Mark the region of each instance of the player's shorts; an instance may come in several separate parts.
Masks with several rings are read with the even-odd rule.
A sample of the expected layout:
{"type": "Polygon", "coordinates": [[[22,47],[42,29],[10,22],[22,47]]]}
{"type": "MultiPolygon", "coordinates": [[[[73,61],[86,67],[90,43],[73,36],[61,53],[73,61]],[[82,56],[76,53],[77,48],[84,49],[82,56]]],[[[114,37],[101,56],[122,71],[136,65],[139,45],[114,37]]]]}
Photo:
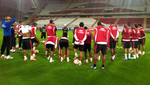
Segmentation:
{"type": "Polygon", "coordinates": [[[41,38],[45,37],[44,38],[45,40],[46,36],[46,32],[42,32],[41,34],[41,38]]]}
{"type": "Polygon", "coordinates": [[[130,48],[130,41],[124,41],[123,44],[124,48],[130,48]]]}
{"type": "Polygon", "coordinates": [[[139,39],[139,44],[144,45],[145,45],[145,38],[141,39],[139,39]]]}
{"type": "Polygon", "coordinates": [[[24,50],[27,50],[32,48],[32,43],[30,39],[23,39],[22,42],[23,42],[23,46],[22,46],[24,50]]]}
{"type": "Polygon", "coordinates": [[[98,53],[101,51],[104,56],[106,54],[107,46],[108,45],[97,44],[95,46],[95,52],[98,53]]]}
{"type": "Polygon", "coordinates": [[[60,39],[59,43],[61,50],[63,47],[68,48],[69,47],[68,42],[68,40],[66,39],[60,39]]]}
{"type": "Polygon", "coordinates": [[[31,38],[32,44],[35,43],[39,43],[39,41],[36,37],[32,39],[31,38]]]}
{"type": "Polygon", "coordinates": [[[76,45],[75,43],[74,48],[77,49],[79,48],[79,51],[84,51],[84,45],[76,45]]]}
{"type": "Polygon", "coordinates": [[[87,49],[90,53],[91,49],[91,44],[84,44],[84,52],[87,52],[87,49]]]}
{"type": "Polygon", "coordinates": [[[51,51],[55,50],[55,45],[50,44],[46,44],[46,48],[51,49],[51,51]]]}
{"type": "Polygon", "coordinates": [[[115,48],[116,46],[116,41],[112,38],[110,38],[110,48],[115,48]]]}
{"type": "Polygon", "coordinates": [[[15,47],[16,45],[16,37],[14,36],[12,36],[11,39],[12,46],[15,47]]]}
{"type": "Polygon", "coordinates": [[[132,41],[132,47],[134,48],[138,48],[138,45],[139,41],[132,41]]]}

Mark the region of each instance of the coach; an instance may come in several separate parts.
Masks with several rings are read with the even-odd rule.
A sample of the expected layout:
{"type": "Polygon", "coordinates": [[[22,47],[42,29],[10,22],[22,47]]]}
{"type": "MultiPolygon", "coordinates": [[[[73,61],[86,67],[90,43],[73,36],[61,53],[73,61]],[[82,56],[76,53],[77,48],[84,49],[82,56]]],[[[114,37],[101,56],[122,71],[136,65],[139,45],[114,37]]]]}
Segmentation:
{"type": "Polygon", "coordinates": [[[2,27],[4,31],[3,42],[2,41],[1,52],[1,58],[13,59],[12,58],[14,57],[9,56],[10,52],[10,47],[11,33],[11,25],[17,20],[10,18],[12,17],[5,17],[5,18],[2,22],[2,27]],[[7,49],[7,54],[5,58],[4,52],[6,47],[7,49]]]}

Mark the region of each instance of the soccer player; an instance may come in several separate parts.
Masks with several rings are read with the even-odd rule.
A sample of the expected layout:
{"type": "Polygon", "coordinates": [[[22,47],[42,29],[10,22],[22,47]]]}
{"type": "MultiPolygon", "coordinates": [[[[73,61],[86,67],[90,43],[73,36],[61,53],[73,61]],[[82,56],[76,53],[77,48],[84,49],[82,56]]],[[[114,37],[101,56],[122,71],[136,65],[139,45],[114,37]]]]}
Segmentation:
{"type": "Polygon", "coordinates": [[[63,31],[63,36],[66,37],[67,37],[68,33],[68,29],[66,25],[66,23],[62,29],[63,31]]]}
{"type": "MultiPolygon", "coordinates": [[[[79,25],[75,25],[74,29],[73,30],[73,35],[74,35],[75,30],[80,27],[77,26],[79,25]]],[[[74,36],[73,36],[73,40],[72,45],[74,45],[75,40],[74,36]]]]}
{"type": "Polygon", "coordinates": [[[90,67],[93,69],[97,69],[96,64],[97,56],[97,52],[98,54],[101,50],[103,57],[102,61],[103,59],[102,64],[101,70],[102,69],[104,69],[104,67],[106,56],[107,45],[109,41],[108,42],[109,34],[109,30],[103,26],[102,26],[101,22],[98,22],[97,25],[98,25],[94,30],[94,38],[95,42],[94,40],[95,46],[94,61],[94,65],[90,67]]]}
{"type": "Polygon", "coordinates": [[[7,18],[6,16],[4,20],[3,18],[2,24],[1,22],[4,33],[3,40],[1,48],[1,58],[11,59],[14,57],[9,56],[10,52],[10,47],[11,33],[11,26],[16,20],[8,16],[7,18]],[[4,54],[5,49],[7,49],[7,52],[6,57],[4,54]]]}
{"type": "Polygon", "coordinates": [[[145,31],[141,24],[138,24],[140,30],[139,43],[139,54],[144,55],[145,53],[145,31]],[[140,45],[142,45],[143,50],[142,54],[140,50],[140,45]]]}
{"type": "Polygon", "coordinates": [[[11,50],[10,51],[14,53],[17,51],[15,51],[16,41],[17,30],[16,27],[16,23],[14,23],[11,28],[11,35],[12,33],[11,38],[11,50]]]}
{"type": "Polygon", "coordinates": [[[33,23],[31,27],[32,35],[31,36],[32,46],[34,42],[35,43],[36,43],[34,47],[33,45],[33,51],[35,54],[35,48],[39,45],[39,41],[36,36],[37,24],[38,23],[33,23]]]}
{"type": "MultiPolygon", "coordinates": [[[[69,59],[69,41],[67,37],[65,36],[64,36],[60,38],[59,41],[58,46],[59,44],[60,50],[60,55],[61,61],[62,63],[65,58],[66,57],[63,57],[63,47],[65,47],[65,53],[66,51],[67,53],[67,62],[71,61],[69,59]]],[[[65,56],[65,54],[64,52],[64,56],[65,56]]]]}
{"type": "Polygon", "coordinates": [[[112,56],[111,60],[114,61],[115,60],[116,48],[116,43],[118,39],[119,35],[119,30],[118,29],[114,24],[113,26],[113,22],[110,22],[110,27],[109,25],[110,33],[110,42],[111,56],[112,56]]]}
{"type": "Polygon", "coordinates": [[[42,39],[44,36],[44,41],[46,41],[46,25],[43,25],[45,26],[41,28],[41,41],[42,43],[42,39]]]}
{"type": "Polygon", "coordinates": [[[86,30],[82,27],[84,27],[84,23],[82,22],[79,24],[80,28],[77,28],[74,33],[75,42],[74,47],[75,59],[79,56],[77,54],[77,50],[79,47],[80,55],[79,65],[83,64],[82,63],[81,60],[82,62],[82,58],[83,54],[82,56],[84,49],[84,43],[87,37],[86,32],[86,30]]]}
{"type": "MultiPolygon", "coordinates": [[[[23,49],[21,48],[22,40],[22,33],[20,32],[18,32],[18,38],[18,42],[16,48],[17,46],[17,49],[19,44],[19,49],[23,49]]],[[[19,21],[19,25],[17,25],[17,27],[18,31],[22,28],[23,24],[23,22],[21,21],[19,21]]]]}
{"type": "Polygon", "coordinates": [[[47,42],[46,40],[44,44],[47,54],[47,58],[49,61],[50,62],[54,62],[53,58],[55,49],[57,46],[58,38],[55,36],[49,36],[49,39],[48,37],[47,42]],[[49,55],[49,51],[51,48],[51,56],[49,55]]]}
{"type": "Polygon", "coordinates": [[[138,53],[138,41],[139,43],[138,39],[140,34],[140,31],[138,27],[138,24],[134,24],[133,26],[132,35],[132,42],[133,52],[134,54],[132,58],[133,59],[139,58],[138,53]]]}
{"type": "Polygon", "coordinates": [[[34,57],[33,52],[32,46],[33,48],[32,44],[32,40],[31,42],[30,36],[32,35],[31,26],[27,25],[24,25],[24,27],[23,25],[21,29],[19,29],[19,32],[21,32],[23,36],[22,38],[23,46],[24,60],[25,61],[27,61],[28,60],[26,56],[26,51],[29,50],[30,50],[30,60],[32,61],[36,61],[35,57],[34,59],[35,55],[34,57]]]}
{"type": "Polygon", "coordinates": [[[56,31],[54,24],[53,25],[53,20],[50,20],[50,24],[49,24],[46,26],[47,34],[48,39],[50,36],[54,36],[55,34],[55,29],[56,31]]]}
{"type": "Polygon", "coordinates": [[[131,27],[130,26],[129,28],[130,24],[131,23],[127,22],[125,27],[122,32],[122,35],[124,47],[125,58],[122,59],[125,60],[129,60],[127,59],[131,60],[130,47],[130,39],[132,31],[131,27]],[[127,56],[127,50],[128,52],[128,59],[127,56]]]}
{"type": "Polygon", "coordinates": [[[91,40],[93,39],[93,35],[91,31],[87,29],[89,28],[85,27],[83,28],[85,29],[87,34],[87,38],[84,43],[85,43],[84,46],[85,60],[85,61],[83,62],[88,63],[87,53],[87,49],[88,50],[90,58],[91,63],[93,61],[92,58],[91,45],[91,40]]]}

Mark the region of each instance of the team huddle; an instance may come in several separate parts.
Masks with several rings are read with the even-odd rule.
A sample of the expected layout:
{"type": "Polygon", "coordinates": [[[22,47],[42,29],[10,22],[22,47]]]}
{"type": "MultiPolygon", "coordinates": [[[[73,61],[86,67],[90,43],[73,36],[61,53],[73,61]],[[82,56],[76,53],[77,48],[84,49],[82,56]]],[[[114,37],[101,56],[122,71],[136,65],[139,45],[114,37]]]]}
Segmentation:
{"type": "MultiPolygon", "coordinates": [[[[84,24],[83,22],[79,23],[79,27],[76,25],[73,32],[73,42],[74,60],[74,64],[82,65],[82,63],[83,51],[85,54],[85,58],[84,62],[87,63],[89,62],[87,56],[87,52],[89,52],[90,60],[92,63],[94,60],[94,65],[90,67],[93,69],[97,69],[96,64],[97,60],[101,60],[100,59],[101,54],[103,58],[102,60],[102,64],[101,69],[105,69],[104,68],[106,57],[106,53],[109,47],[110,49],[112,58],[109,60],[115,61],[116,47],[116,43],[119,42],[119,31],[116,25],[113,24],[113,22],[110,22],[110,26],[107,28],[100,22],[97,23],[97,27],[94,28],[94,36],[92,33],[84,24]],[[94,57],[92,57],[91,47],[92,41],[93,38],[94,46],[94,57]],[[77,50],[79,50],[79,54],[77,54],[77,50]]],[[[28,59],[26,55],[26,51],[30,49],[30,60],[32,61],[36,61],[36,55],[38,52],[38,50],[36,50],[36,46],[37,48],[39,44],[39,41],[37,37],[36,38],[37,23],[34,23],[31,25],[28,24],[24,26],[22,21],[19,22],[19,25],[16,24],[16,20],[6,16],[2,23],[2,25],[4,32],[3,41],[1,49],[1,58],[12,59],[13,57],[9,56],[10,52],[16,52],[15,48],[23,49],[24,59],[24,61],[27,61],[28,59]],[[7,48],[7,52],[6,57],[4,54],[5,48],[7,48]],[[16,38],[18,38],[17,45],[16,44],[16,38]]],[[[53,20],[50,20],[50,22],[48,25],[44,25],[44,29],[42,29],[41,34],[41,42],[43,37],[45,38],[44,45],[46,52],[47,60],[49,60],[49,62],[54,62],[53,58],[56,48],[58,48],[58,53],[60,61],[62,62],[64,61],[66,56],[67,56],[66,62],[70,62],[69,55],[69,44],[68,33],[68,29],[66,25],[65,26],[62,30],[63,30],[63,34],[61,38],[58,39],[57,35],[56,37],[56,27],[53,22],[53,20]],[[63,48],[65,48],[65,52],[63,54],[63,48]],[[47,41],[46,38],[46,32],[47,34],[47,41]]],[[[125,58],[122,59],[125,60],[129,60],[139,58],[139,54],[142,55],[146,54],[145,53],[145,31],[141,24],[133,24],[133,27],[130,27],[130,23],[128,21],[124,26],[122,33],[122,40],[121,44],[123,45],[124,49],[125,58]],[[143,51],[142,53],[140,50],[140,45],[142,45],[143,51]],[[131,47],[133,50],[133,57],[131,57],[131,47]]]]}

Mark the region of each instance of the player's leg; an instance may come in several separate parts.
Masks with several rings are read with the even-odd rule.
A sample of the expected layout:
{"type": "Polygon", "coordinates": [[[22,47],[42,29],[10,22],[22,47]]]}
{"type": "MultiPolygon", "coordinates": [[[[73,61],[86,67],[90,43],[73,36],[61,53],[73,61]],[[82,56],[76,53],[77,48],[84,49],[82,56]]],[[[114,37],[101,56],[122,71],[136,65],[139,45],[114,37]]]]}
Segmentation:
{"type": "Polygon", "coordinates": [[[1,58],[5,58],[4,52],[6,47],[6,39],[4,35],[2,44],[1,49],[1,58]]]}
{"type": "Polygon", "coordinates": [[[67,62],[70,62],[69,55],[69,47],[65,49],[67,49],[67,62]]]}
{"type": "Polygon", "coordinates": [[[60,53],[61,61],[62,63],[64,59],[63,56],[63,48],[60,48],[60,53]]]}
{"type": "Polygon", "coordinates": [[[23,48],[24,60],[25,61],[27,61],[26,52],[25,48],[24,50],[23,48]]]}
{"type": "Polygon", "coordinates": [[[50,62],[54,62],[53,58],[55,49],[55,46],[53,45],[51,45],[51,55],[50,62]]]}
{"type": "Polygon", "coordinates": [[[30,49],[30,57],[31,55],[30,60],[35,61],[36,59],[35,58],[35,54],[33,54],[33,44],[31,40],[29,40],[28,49],[30,49]]]}
{"type": "Polygon", "coordinates": [[[101,68],[103,71],[104,67],[106,58],[106,55],[107,45],[102,45],[101,51],[103,56],[102,62],[102,66],[101,68]]]}
{"type": "Polygon", "coordinates": [[[19,49],[21,49],[22,40],[22,36],[19,36],[19,49]]]}
{"type": "Polygon", "coordinates": [[[35,50],[35,48],[39,45],[39,41],[35,36],[34,41],[36,43],[34,47],[33,45],[33,50],[35,50]]]}
{"type": "Polygon", "coordinates": [[[90,67],[93,69],[97,69],[96,65],[97,57],[97,53],[101,52],[100,51],[100,46],[95,44],[94,49],[94,65],[90,67]]]}
{"type": "Polygon", "coordinates": [[[44,41],[46,41],[46,33],[44,31],[44,41]]]}
{"type": "Polygon", "coordinates": [[[6,42],[7,52],[7,56],[6,54],[7,58],[8,59],[12,59],[14,57],[9,56],[10,52],[10,46],[11,40],[11,36],[7,36],[6,42]]]}
{"type": "Polygon", "coordinates": [[[88,63],[87,52],[87,44],[84,44],[84,52],[85,58],[84,62],[87,63],[88,63]]]}
{"type": "Polygon", "coordinates": [[[141,40],[143,41],[142,44],[143,51],[142,55],[146,54],[145,53],[145,38],[141,40]]]}
{"type": "Polygon", "coordinates": [[[88,49],[89,54],[90,58],[91,63],[93,61],[92,56],[91,48],[91,44],[89,44],[88,49]]]}
{"type": "Polygon", "coordinates": [[[131,48],[130,42],[126,42],[129,44],[127,45],[128,51],[128,59],[131,60],[131,55],[130,50],[131,52],[130,46],[131,48]]]}
{"type": "Polygon", "coordinates": [[[78,56],[77,51],[78,46],[76,45],[74,45],[74,50],[73,48],[75,55],[74,59],[77,59],[78,56]]]}
{"type": "Polygon", "coordinates": [[[84,48],[84,45],[80,45],[79,48],[80,58],[79,65],[80,65],[83,63],[81,62],[82,60],[84,48]]]}

